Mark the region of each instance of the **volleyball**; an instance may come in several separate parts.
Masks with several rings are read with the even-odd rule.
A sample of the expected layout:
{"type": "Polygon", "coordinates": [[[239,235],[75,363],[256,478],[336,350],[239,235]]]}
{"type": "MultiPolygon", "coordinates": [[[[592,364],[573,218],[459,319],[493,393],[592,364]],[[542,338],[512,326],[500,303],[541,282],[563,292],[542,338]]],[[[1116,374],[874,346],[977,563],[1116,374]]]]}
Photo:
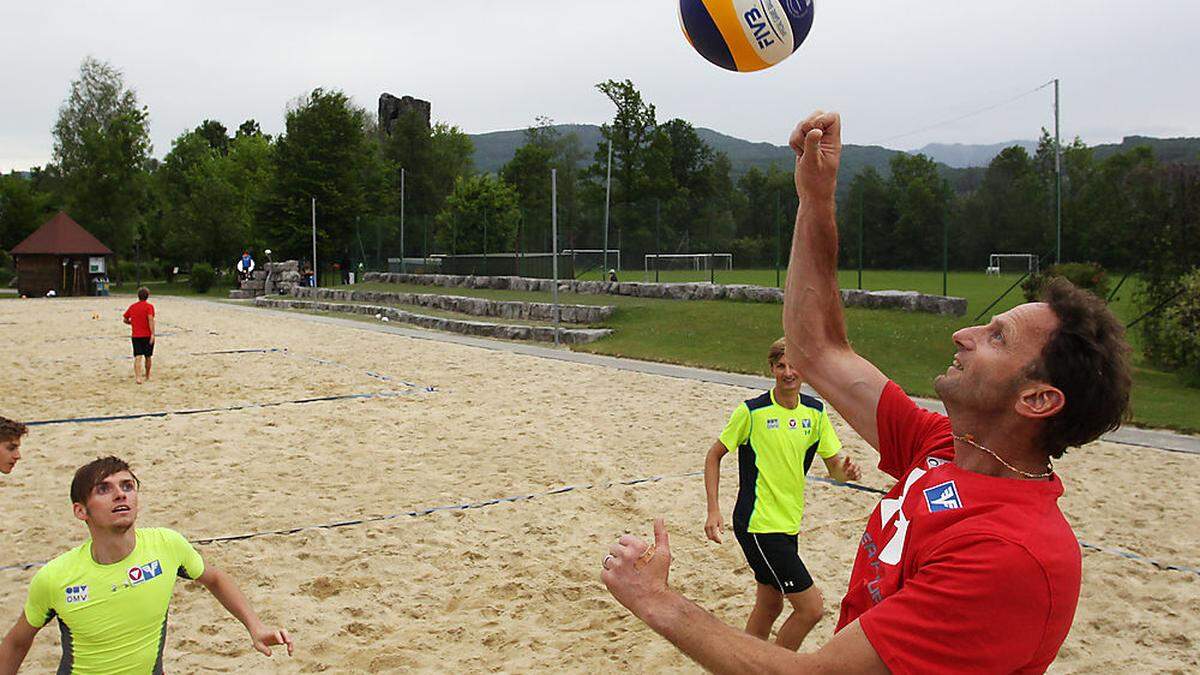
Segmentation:
{"type": "Polygon", "coordinates": [[[761,70],[781,62],[797,50],[807,37],[812,25],[814,9],[813,0],[679,0],[679,17],[685,35],[691,45],[709,62],[731,71],[748,72],[761,70]]]}

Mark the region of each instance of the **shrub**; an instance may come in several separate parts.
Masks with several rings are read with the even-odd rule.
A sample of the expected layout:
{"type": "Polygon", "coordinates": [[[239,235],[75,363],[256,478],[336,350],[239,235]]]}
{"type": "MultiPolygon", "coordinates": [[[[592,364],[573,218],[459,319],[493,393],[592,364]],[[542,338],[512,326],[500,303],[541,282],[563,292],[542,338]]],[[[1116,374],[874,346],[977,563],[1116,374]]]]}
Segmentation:
{"type": "Polygon", "coordinates": [[[9,283],[15,275],[15,267],[12,259],[6,251],[0,250],[0,285],[5,285],[9,283]]]}
{"type": "Polygon", "coordinates": [[[1179,372],[1188,386],[1200,387],[1200,267],[1180,279],[1176,292],[1180,294],[1156,314],[1146,317],[1139,326],[1148,342],[1152,342],[1153,348],[1148,350],[1154,361],[1160,365],[1179,372]]]}
{"type": "Polygon", "coordinates": [[[1077,287],[1089,291],[1102,298],[1106,298],[1109,291],[1109,282],[1105,269],[1098,263],[1065,263],[1054,265],[1039,273],[1030,275],[1022,284],[1022,288],[1026,301],[1036,301],[1041,295],[1043,289],[1053,277],[1064,277],[1077,287]]]}
{"type": "Polygon", "coordinates": [[[190,276],[190,286],[196,292],[202,294],[207,293],[214,283],[216,278],[216,273],[213,267],[207,263],[197,263],[192,266],[190,276]]]}

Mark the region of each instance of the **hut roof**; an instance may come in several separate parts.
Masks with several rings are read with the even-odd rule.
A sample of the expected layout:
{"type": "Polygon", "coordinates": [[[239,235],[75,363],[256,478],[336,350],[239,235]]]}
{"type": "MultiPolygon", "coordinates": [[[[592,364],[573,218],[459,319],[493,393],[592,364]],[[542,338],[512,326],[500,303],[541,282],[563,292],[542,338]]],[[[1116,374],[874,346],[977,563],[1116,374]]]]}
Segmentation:
{"type": "Polygon", "coordinates": [[[64,212],[60,211],[53,217],[11,250],[11,254],[18,255],[113,255],[113,251],[108,248],[64,212]]]}

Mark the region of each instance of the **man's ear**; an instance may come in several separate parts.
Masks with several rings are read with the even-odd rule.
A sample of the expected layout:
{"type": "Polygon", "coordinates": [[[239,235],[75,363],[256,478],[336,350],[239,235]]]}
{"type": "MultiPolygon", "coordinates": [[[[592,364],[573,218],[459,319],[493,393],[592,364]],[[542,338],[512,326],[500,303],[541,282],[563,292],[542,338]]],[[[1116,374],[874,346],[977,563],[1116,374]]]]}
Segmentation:
{"type": "Polygon", "coordinates": [[[85,505],[78,503],[73,503],[73,512],[76,518],[87,523],[88,519],[88,513],[85,505]]]}
{"type": "Polygon", "coordinates": [[[1047,419],[1060,413],[1066,405],[1065,395],[1058,388],[1043,382],[1033,382],[1020,390],[1014,407],[1016,412],[1023,417],[1035,419],[1047,419]]]}

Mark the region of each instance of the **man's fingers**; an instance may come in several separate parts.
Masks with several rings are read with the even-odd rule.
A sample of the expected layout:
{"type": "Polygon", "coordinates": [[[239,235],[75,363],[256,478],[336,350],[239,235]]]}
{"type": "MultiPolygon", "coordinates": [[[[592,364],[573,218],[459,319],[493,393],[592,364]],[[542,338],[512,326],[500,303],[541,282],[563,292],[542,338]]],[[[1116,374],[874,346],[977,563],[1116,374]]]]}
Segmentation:
{"type": "Polygon", "coordinates": [[[286,645],[288,655],[292,656],[294,647],[292,639],[286,629],[280,629],[278,633],[281,642],[286,645]]]}
{"type": "Polygon", "coordinates": [[[657,518],[654,523],[655,548],[660,551],[669,552],[669,538],[664,518],[657,518]]]}
{"type": "Polygon", "coordinates": [[[269,647],[262,642],[257,640],[253,643],[256,650],[265,655],[269,657],[272,653],[269,647]]]}
{"type": "Polygon", "coordinates": [[[817,128],[813,128],[806,133],[804,140],[804,154],[813,158],[817,156],[820,143],[824,135],[823,129],[817,128]]]}

